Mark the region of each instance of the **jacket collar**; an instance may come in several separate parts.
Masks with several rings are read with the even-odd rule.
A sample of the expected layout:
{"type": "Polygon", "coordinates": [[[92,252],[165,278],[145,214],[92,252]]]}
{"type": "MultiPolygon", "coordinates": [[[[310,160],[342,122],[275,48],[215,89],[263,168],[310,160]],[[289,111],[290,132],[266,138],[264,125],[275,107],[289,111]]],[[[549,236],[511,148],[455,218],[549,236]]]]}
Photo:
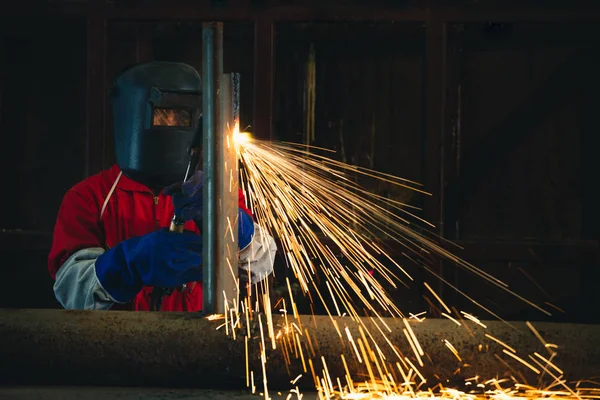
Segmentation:
{"type": "MultiPolygon", "coordinates": [[[[117,185],[117,189],[132,192],[144,192],[153,194],[152,190],[145,185],[129,178],[124,174],[122,174],[117,185]]],[[[118,165],[114,164],[109,171],[109,179],[113,182],[117,179],[121,171],[118,165]]]]}

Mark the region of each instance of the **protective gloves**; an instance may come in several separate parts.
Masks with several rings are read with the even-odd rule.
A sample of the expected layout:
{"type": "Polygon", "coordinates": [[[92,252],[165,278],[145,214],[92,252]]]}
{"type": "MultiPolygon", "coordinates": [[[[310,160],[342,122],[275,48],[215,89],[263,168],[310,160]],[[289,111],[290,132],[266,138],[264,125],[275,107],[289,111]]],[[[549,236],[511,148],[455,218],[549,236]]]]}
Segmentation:
{"type": "MultiPolygon", "coordinates": [[[[203,180],[202,171],[198,171],[189,179],[184,183],[180,182],[172,185],[164,189],[164,193],[171,196],[175,210],[174,213],[176,218],[182,221],[194,220],[199,230],[202,228],[203,202],[202,190],[203,180]]],[[[254,231],[254,222],[251,216],[243,210],[238,209],[238,244],[240,249],[243,249],[250,244],[254,231]]]]}
{"type": "Polygon", "coordinates": [[[203,212],[203,194],[202,190],[203,182],[203,176],[202,171],[197,171],[194,175],[185,182],[179,182],[169,186],[163,190],[164,194],[172,196],[175,217],[182,221],[188,221],[192,220],[197,221],[201,221],[203,212]]]}
{"type": "Polygon", "coordinates": [[[254,221],[252,217],[245,211],[241,209],[238,209],[238,244],[240,249],[244,249],[251,243],[255,230],[254,221]]]}
{"type": "Polygon", "coordinates": [[[124,303],[129,301],[145,286],[168,287],[178,287],[186,283],[202,280],[202,236],[191,233],[176,233],[163,229],[146,235],[126,240],[105,252],[95,261],[96,275],[101,285],[116,301],[124,303]]]}

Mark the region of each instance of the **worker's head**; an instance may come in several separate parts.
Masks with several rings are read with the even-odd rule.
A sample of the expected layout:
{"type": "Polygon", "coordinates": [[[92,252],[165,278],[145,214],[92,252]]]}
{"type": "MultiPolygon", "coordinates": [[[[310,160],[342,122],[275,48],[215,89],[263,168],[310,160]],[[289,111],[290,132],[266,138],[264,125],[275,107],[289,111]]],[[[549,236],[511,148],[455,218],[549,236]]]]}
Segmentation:
{"type": "Polygon", "coordinates": [[[188,164],[190,147],[194,140],[201,140],[196,132],[200,130],[202,102],[201,94],[202,88],[200,75],[194,68],[186,64],[171,62],[150,62],[130,67],[118,76],[112,90],[113,117],[116,157],[117,163],[125,175],[152,188],[160,188],[183,179],[188,164]]]}

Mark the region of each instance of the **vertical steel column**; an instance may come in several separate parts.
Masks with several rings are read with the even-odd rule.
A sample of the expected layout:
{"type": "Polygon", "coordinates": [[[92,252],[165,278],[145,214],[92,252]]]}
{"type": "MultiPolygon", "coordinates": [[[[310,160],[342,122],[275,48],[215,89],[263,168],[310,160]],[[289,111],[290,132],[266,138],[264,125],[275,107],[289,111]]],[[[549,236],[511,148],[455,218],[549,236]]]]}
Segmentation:
{"type": "Polygon", "coordinates": [[[203,262],[204,273],[203,290],[204,301],[203,308],[206,313],[225,313],[228,307],[237,304],[238,292],[236,281],[238,274],[238,232],[237,228],[238,208],[237,202],[238,180],[238,164],[232,135],[235,122],[239,114],[239,74],[223,75],[223,24],[219,22],[210,22],[203,25],[203,136],[204,207],[203,224],[202,228],[204,253],[203,262]]]}
{"type": "MultiPolygon", "coordinates": [[[[426,25],[426,68],[427,90],[426,124],[427,128],[426,167],[426,188],[434,194],[426,200],[424,208],[426,218],[437,226],[436,233],[444,237],[444,172],[444,152],[446,93],[446,22],[436,14],[429,16],[426,25]]],[[[440,260],[438,264],[437,272],[444,277],[444,263],[440,260]]],[[[438,289],[438,294],[443,297],[444,284],[440,282],[438,289]]]]}
{"type": "Polygon", "coordinates": [[[203,196],[204,208],[202,228],[203,242],[203,312],[208,313],[215,313],[217,303],[216,270],[217,262],[216,234],[217,208],[216,189],[217,183],[216,176],[216,138],[221,131],[220,98],[220,81],[223,69],[222,58],[223,24],[218,22],[208,22],[203,24],[202,42],[203,84],[203,162],[204,184],[203,196]]]}
{"type": "Polygon", "coordinates": [[[239,289],[236,282],[238,275],[238,196],[239,179],[238,162],[233,139],[234,127],[239,115],[239,74],[234,73],[223,75],[220,82],[221,114],[221,120],[222,132],[215,138],[216,148],[216,196],[217,200],[216,241],[217,252],[216,257],[216,290],[217,294],[216,313],[222,313],[227,312],[227,307],[235,307],[239,302],[239,289]]]}

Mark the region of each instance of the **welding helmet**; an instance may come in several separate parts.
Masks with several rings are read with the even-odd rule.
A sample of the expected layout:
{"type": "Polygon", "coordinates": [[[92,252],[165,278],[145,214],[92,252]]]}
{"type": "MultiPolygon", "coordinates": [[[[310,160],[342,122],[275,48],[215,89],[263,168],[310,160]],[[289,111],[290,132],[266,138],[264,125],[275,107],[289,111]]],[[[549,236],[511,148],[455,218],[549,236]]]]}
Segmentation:
{"type": "Polygon", "coordinates": [[[150,62],[137,65],[122,72],[115,81],[111,93],[112,103],[116,159],[117,164],[126,176],[151,188],[161,188],[183,179],[187,169],[190,149],[198,139],[201,128],[201,94],[202,88],[200,75],[194,68],[186,64],[171,62],[150,62]]]}

